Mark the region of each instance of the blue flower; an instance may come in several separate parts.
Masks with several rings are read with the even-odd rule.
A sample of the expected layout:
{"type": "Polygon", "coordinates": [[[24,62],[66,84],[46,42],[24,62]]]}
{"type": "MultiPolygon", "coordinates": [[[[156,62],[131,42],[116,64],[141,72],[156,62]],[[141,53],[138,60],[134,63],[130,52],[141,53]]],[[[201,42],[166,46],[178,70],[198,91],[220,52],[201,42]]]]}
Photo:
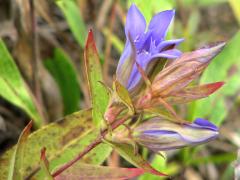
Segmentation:
{"type": "Polygon", "coordinates": [[[206,120],[200,118],[196,119],[193,123],[189,124],[181,124],[175,123],[171,121],[158,118],[153,118],[155,119],[148,120],[140,125],[134,130],[133,137],[136,142],[146,147],[155,152],[180,148],[187,146],[196,145],[200,144],[205,143],[216,138],[219,134],[218,129],[215,125],[206,120]]]}
{"type": "Polygon", "coordinates": [[[125,48],[120,58],[119,63],[117,67],[117,71],[116,75],[119,82],[125,86],[128,90],[132,90],[139,82],[141,78],[141,75],[138,71],[137,67],[135,63],[130,64],[131,59],[131,55],[133,51],[132,45],[133,43],[136,50],[136,60],[145,72],[146,71],[150,62],[155,62],[161,58],[166,58],[173,59],[178,58],[182,53],[174,47],[184,40],[183,39],[165,40],[166,33],[171,22],[174,17],[175,11],[173,10],[167,10],[159,13],[154,16],[151,20],[147,28],[146,22],[144,17],[134,3],[130,8],[127,14],[125,29],[126,41],[125,48]]]}

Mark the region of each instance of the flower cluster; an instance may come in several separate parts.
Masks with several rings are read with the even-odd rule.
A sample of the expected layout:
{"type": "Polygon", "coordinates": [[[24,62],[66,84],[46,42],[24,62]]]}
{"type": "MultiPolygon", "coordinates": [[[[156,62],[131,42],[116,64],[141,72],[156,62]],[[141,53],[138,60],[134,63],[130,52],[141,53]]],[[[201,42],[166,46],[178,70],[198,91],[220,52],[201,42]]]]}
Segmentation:
{"type": "Polygon", "coordinates": [[[173,105],[186,103],[209,96],[222,86],[224,82],[218,82],[202,85],[190,86],[190,83],[199,76],[212,60],[223,48],[226,43],[220,43],[214,46],[203,48],[192,52],[182,53],[175,47],[184,40],[183,39],[165,40],[166,34],[170,24],[174,17],[174,10],[169,10],[158,13],[152,19],[147,27],[145,19],[134,3],[130,8],[127,15],[125,30],[126,40],[125,48],[120,58],[116,73],[117,88],[115,83],[112,97],[104,117],[111,123],[118,115],[130,112],[136,115],[144,113],[150,113],[154,118],[145,121],[133,129],[132,139],[139,144],[144,146],[155,152],[179,148],[186,146],[200,144],[210,141],[218,136],[218,128],[214,125],[206,120],[199,118],[192,123],[179,118],[173,107],[173,105]]]}

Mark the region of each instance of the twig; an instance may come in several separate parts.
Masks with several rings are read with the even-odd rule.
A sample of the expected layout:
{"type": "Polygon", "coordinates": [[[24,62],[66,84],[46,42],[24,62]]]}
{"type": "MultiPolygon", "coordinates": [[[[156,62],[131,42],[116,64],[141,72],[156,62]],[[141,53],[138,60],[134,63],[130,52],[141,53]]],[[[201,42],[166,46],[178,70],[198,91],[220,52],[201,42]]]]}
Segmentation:
{"type": "Polygon", "coordinates": [[[105,81],[106,82],[110,82],[108,81],[109,77],[108,74],[109,68],[109,64],[111,52],[112,42],[112,36],[114,24],[116,18],[116,14],[115,9],[116,3],[114,3],[112,8],[110,17],[109,30],[110,32],[108,36],[107,35],[106,45],[106,49],[104,53],[104,59],[103,74],[105,81]]]}
{"type": "MultiPolygon", "coordinates": [[[[72,160],[65,164],[53,173],[52,176],[55,177],[57,176],[70,167],[75,163],[81,159],[82,157],[88,153],[102,142],[103,137],[108,133],[108,129],[106,127],[99,136],[90,144],[76,157],[72,160]]],[[[121,125],[130,118],[128,117],[129,116],[125,117],[112,123],[111,127],[112,129],[113,130],[120,126],[121,125]]]]}
{"type": "Polygon", "coordinates": [[[32,54],[32,58],[31,62],[32,70],[32,85],[33,93],[35,96],[36,101],[35,103],[37,107],[37,109],[39,113],[43,119],[43,122],[47,123],[46,119],[47,120],[44,107],[43,106],[42,97],[39,80],[39,63],[40,65],[39,58],[39,51],[38,42],[37,25],[35,9],[35,5],[34,0],[29,0],[30,9],[31,27],[31,32],[32,54]]]}
{"type": "Polygon", "coordinates": [[[32,45],[32,59],[31,63],[32,69],[32,85],[33,91],[38,101],[40,101],[41,97],[40,87],[39,84],[38,80],[39,74],[39,69],[38,49],[38,43],[37,26],[35,10],[34,0],[29,0],[30,8],[31,27],[32,45]]]}

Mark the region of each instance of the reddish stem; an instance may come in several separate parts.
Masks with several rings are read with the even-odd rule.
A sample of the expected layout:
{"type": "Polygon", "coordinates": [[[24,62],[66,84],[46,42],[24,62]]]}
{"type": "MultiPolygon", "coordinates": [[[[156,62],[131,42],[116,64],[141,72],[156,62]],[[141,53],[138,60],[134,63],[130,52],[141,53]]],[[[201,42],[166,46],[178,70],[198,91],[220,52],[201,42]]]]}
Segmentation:
{"type": "MultiPolygon", "coordinates": [[[[54,177],[56,177],[57,176],[70,167],[79,160],[85,155],[101,143],[104,136],[108,133],[108,129],[107,128],[103,130],[101,134],[79,154],[72,160],[68,162],[62,166],[51,175],[54,177]]],[[[129,117],[125,117],[112,123],[111,126],[112,130],[116,129],[118,127],[123,124],[123,123],[129,119],[129,117]]]]}

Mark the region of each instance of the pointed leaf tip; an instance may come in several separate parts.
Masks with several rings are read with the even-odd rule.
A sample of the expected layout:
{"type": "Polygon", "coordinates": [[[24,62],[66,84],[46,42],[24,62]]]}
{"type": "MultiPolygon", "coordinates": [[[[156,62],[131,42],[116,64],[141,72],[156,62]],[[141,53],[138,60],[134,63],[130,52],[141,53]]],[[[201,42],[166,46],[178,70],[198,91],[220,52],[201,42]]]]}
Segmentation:
{"type": "Polygon", "coordinates": [[[201,53],[207,55],[205,56],[209,58],[201,58],[202,63],[203,62],[207,62],[206,63],[210,61],[222,51],[226,44],[225,42],[220,42],[222,43],[218,43],[209,47],[203,48],[205,49],[200,49],[199,53],[200,51],[201,53]]]}
{"type": "Polygon", "coordinates": [[[28,133],[29,134],[31,129],[33,125],[33,120],[31,120],[27,125],[22,132],[23,133],[22,136],[26,136],[27,135],[28,137],[28,133]]]}
{"type": "Polygon", "coordinates": [[[88,33],[86,44],[85,48],[86,47],[87,49],[90,45],[91,46],[95,49],[96,49],[95,43],[94,36],[92,29],[90,29],[88,33]]]}
{"type": "Polygon", "coordinates": [[[216,44],[216,45],[211,47],[212,51],[216,53],[217,54],[222,51],[223,47],[224,48],[226,44],[225,42],[223,42],[216,44]]]}
{"type": "Polygon", "coordinates": [[[53,178],[49,170],[49,162],[46,157],[46,147],[44,147],[41,149],[41,153],[40,160],[41,160],[40,165],[44,172],[45,178],[45,179],[49,180],[53,180],[53,178]]]}
{"type": "Polygon", "coordinates": [[[33,123],[32,119],[23,130],[21,133],[17,143],[14,151],[11,158],[12,158],[10,164],[9,163],[8,179],[23,179],[23,176],[20,170],[22,167],[24,163],[23,161],[24,157],[24,149],[26,145],[27,140],[30,133],[31,128],[33,124],[33,123]]]}
{"type": "Polygon", "coordinates": [[[46,157],[46,147],[43,147],[41,150],[41,157],[40,155],[41,160],[44,160],[46,157]]]}
{"type": "Polygon", "coordinates": [[[215,82],[217,83],[212,83],[207,85],[207,89],[209,90],[208,93],[209,91],[209,95],[213,93],[222,87],[225,83],[226,82],[215,82]]]}

